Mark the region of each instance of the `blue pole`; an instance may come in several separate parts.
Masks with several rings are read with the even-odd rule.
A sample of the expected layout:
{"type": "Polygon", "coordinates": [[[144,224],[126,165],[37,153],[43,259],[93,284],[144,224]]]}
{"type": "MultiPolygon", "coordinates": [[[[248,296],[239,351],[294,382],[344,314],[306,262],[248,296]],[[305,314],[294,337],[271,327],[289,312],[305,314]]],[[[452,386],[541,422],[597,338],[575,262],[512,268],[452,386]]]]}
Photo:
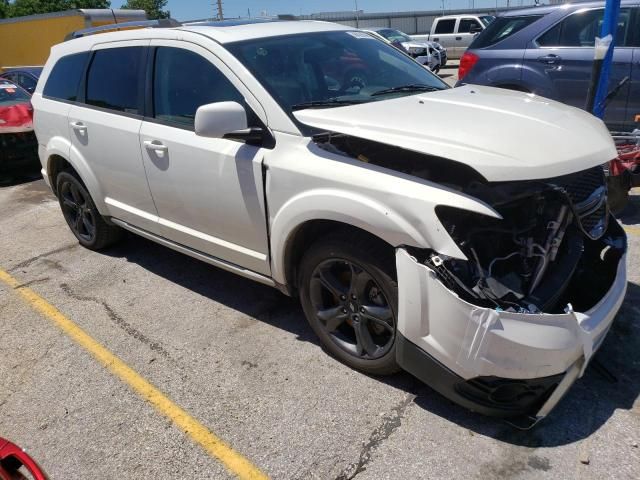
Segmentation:
{"type": "Polygon", "coordinates": [[[599,38],[603,39],[608,35],[612,35],[612,41],[606,54],[603,60],[593,105],[593,114],[600,118],[604,118],[605,104],[605,99],[608,93],[609,78],[610,74],[615,44],[615,39],[620,9],[621,0],[606,0],[603,22],[599,38]]]}

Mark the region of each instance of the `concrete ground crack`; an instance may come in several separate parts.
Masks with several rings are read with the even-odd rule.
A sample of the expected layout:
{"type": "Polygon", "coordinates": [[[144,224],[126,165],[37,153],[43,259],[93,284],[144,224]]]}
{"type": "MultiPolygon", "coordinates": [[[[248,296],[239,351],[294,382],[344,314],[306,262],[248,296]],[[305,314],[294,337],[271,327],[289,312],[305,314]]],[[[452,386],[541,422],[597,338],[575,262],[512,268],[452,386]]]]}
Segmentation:
{"type": "Polygon", "coordinates": [[[14,290],[21,289],[19,288],[24,288],[37,283],[41,283],[50,280],[50,277],[42,277],[44,278],[40,278],[25,282],[14,287],[13,286],[14,290]]]}
{"type": "Polygon", "coordinates": [[[39,260],[43,258],[75,248],[80,244],[74,243],[45,252],[41,254],[28,259],[16,265],[9,269],[10,273],[21,268],[27,267],[39,260]]]}
{"type": "Polygon", "coordinates": [[[336,480],[350,480],[360,473],[365,470],[372,457],[373,452],[379,448],[383,442],[387,440],[400,426],[407,408],[417,396],[413,394],[407,394],[399,404],[392,408],[390,412],[384,415],[382,422],[371,434],[368,440],[363,446],[360,453],[358,461],[347,466],[336,478],[336,480]]]}
{"type": "Polygon", "coordinates": [[[105,301],[95,297],[89,296],[85,296],[75,293],[68,284],[63,283],[60,286],[64,293],[76,300],[81,301],[90,301],[102,306],[105,310],[109,318],[121,329],[130,336],[139,341],[147,346],[153,351],[157,353],[166,359],[175,363],[168,351],[167,351],[158,343],[153,341],[142,333],[116,313],[112,307],[105,301]]]}

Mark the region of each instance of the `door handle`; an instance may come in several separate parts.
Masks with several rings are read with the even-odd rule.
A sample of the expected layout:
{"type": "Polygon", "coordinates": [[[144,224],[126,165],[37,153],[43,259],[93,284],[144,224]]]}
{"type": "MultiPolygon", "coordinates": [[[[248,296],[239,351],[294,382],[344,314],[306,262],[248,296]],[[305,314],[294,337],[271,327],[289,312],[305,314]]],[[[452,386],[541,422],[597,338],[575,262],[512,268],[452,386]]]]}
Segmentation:
{"type": "Polygon", "coordinates": [[[70,127],[71,125],[72,129],[83,135],[86,133],[87,129],[86,125],[79,121],[73,121],[75,122],[70,122],[70,127]]]}
{"type": "Polygon", "coordinates": [[[143,143],[146,149],[155,151],[159,156],[164,154],[164,153],[168,151],[168,147],[157,140],[147,140],[143,142],[143,143]]]}
{"type": "Polygon", "coordinates": [[[558,63],[562,60],[560,56],[553,54],[549,54],[544,56],[538,57],[538,61],[539,61],[546,64],[554,64],[558,63]]]}
{"type": "Polygon", "coordinates": [[[455,37],[455,39],[459,41],[460,40],[462,40],[462,37],[455,37]]]}
{"type": "Polygon", "coordinates": [[[438,42],[439,41],[439,37],[435,37],[434,36],[433,41],[438,42]]]}

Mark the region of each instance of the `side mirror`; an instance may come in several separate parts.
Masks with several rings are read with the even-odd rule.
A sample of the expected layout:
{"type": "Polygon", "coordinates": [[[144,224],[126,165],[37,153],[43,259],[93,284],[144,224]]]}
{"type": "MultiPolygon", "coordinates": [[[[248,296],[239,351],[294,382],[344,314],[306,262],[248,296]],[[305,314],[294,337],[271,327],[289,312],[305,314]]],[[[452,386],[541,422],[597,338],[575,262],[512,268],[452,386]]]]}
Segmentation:
{"type": "Polygon", "coordinates": [[[236,102],[218,102],[200,106],[196,111],[195,120],[195,133],[199,136],[213,138],[223,138],[228,134],[248,128],[246,111],[243,106],[236,102]]]}
{"type": "Polygon", "coordinates": [[[483,29],[480,26],[476,25],[472,25],[470,28],[470,33],[472,34],[476,34],[482,32],[483,29]]]}

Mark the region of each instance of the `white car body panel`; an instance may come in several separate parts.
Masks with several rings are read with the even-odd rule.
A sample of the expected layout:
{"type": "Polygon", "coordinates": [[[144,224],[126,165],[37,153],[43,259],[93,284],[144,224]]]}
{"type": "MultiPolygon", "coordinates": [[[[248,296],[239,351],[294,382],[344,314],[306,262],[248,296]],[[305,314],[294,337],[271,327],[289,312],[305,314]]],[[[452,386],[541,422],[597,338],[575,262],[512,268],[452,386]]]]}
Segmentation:
{"type": "Polygon", "coordinates": [[[530,94],[510,92],[491,87],[465,86],[463,87],[352,106],[327,109],[304,110],[293,113],[302,123],[324,130],[338,132],[452,160],[469,165],[490,181],[502,181],[549,178],[579,171],[615,158],[617,153],[610,135],[603,122],[581,110],[530,94]],[[437,118],[438,129],[423,127],[437,118]],[[499,142],[495,135],[499,129],[500,133],[499,142]]]}
{"type": "MultiPolygon", "coordinates": [[[[141,126],[139,143],[150,191],[157,211],[160,235],[177,243],[263,274],[269,274],[268,241],[262,175],[262,162],[265,150],[226,139],[200,137],[192,131],[145,120],[141,126]],[[167,152],[153,149],[154,144],[161,145],[167,152]]],[[[255,112],[266,122],[267,118],[261,105],[223,62],[209,51],[194,44],[170,40],[153,40],[150,45],[180,48],[193,52],[207,59],[229,78],[255,112]]]]}
{"type": "Polygon", "coordinates": [[[443,228],[432,228],[441,224],[434,211],[436,205],[450,205],[480,213],[489,217],[500,217],[497,213],[481,201],[433,183],[325,151],[307,139],[293,136],[278,135],[275,142],[282,147],[265,155],[265,163],[268,168],[267,181],[267,197],[269,201],[272,264],[272,274],[277,283],[286,284],[285,269],[285,253],[291,236],[304,222],[317,219],[332,220],[359,227],[374,234],[394,246],[407,245],[425,248],[429,247],[456,258],[466,258],[443,228]]]}

